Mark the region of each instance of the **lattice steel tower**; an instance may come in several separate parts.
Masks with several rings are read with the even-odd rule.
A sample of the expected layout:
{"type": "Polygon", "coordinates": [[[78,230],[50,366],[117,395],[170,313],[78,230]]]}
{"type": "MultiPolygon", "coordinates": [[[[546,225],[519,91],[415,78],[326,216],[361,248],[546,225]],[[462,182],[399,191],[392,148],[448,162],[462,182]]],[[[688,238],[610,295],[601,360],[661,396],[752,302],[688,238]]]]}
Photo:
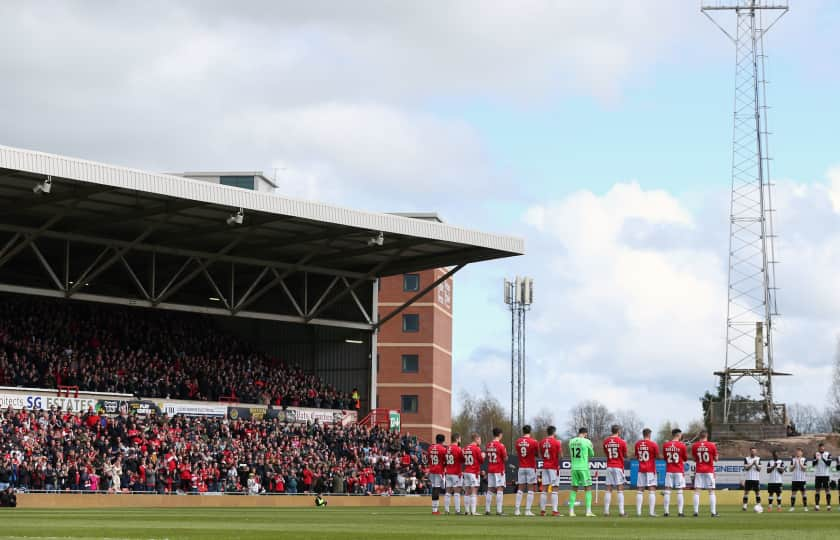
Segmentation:
{"type": "Polygon", "coordinates": [[[526,314],[530,309],[533,302],[533,279],[529,277],[521,277],[517,276],[514,281],[504,280],[504,300],[511,313],[511,430],[510,437],[513,442],[517,432],[525,423],[526,369],[525,345],[526,327],[526,314]]]}
{"type": "Polygon", "coordinates": [[[721,422],[736,421],[732,407],[733,385],[743,378],[752,378],[760,385],[764,421],[773,424],[782,422],[773,400],[773,376],[782,374],[774,371],[773,341],[773,318],[778,315],[776,301],[773,213],[769,164],[764,42],[765,33],[788,11],[787,1],[746,0],[705,3],[700,10],[735,44],[735,78],[732,162],[727,326],[725,366],[723,371],[715,374],[721,377],[723,393],[721,422]],[[735,13],[734,33],[717,18],[735,13]]]}

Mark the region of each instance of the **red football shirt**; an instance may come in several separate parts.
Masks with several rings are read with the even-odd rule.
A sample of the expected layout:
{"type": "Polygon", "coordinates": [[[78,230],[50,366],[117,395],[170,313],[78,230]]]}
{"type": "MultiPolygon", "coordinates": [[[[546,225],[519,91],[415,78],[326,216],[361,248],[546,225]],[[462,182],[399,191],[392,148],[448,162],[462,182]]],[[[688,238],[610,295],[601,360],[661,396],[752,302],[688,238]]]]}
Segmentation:
{"type": "Polygon", "coordinates": [[[444,465],[446,449],[443,445],[437,444],[433,444],[428,448],[429,466],[429,473],[433,474],[444,475],[444,465]]]}
{"type": "Polygon", "coordinates": [[[560,442],[555,437],[551,436],[543,439],[539,442],[540,455],[543,460],[543,470],[555,470],[559,468],[559,459],[562,447],[560,442]]]}
{"type": "Polygon", "coordinates": [[[607,468],[613,468],[624,469],[627,450],[627,446],[625,441],[621,437],[613,435],[605,439],[603,443],[604,452],[607,457],[607,468]]]}
{"type": "Polygon", "coordinates": [[[639,472],[644,473],[656,473],[656,459],[659,453],[659,449],[657,444],[651,440],[639,440],[635,446],[635,455],[639,462],[639,472]]]}
{"type": "Polygon", "coordinates": [[[480,469],[483,462],[482,452],[479,446],[474,443],[472,443],[463,449],[464,466],[464,472],[477,475],[480,474],[480,469]]]}
{"type": "Polygon", "coordinates": [[[693,443],[692,447],[692,455],[696,464],[696,473],[715,473],[714,463],[718,458],[718,452],[715,444],[708,441],[701,441],[693,443]]]}
{"type": "Polygon", "coordinates": [[[668,441],[663,446],[663,452],[666,463],[666,472],[671,473],[684,473],[685,468],[684,466],[687,459],[687,449],[685,444],[679,441],[668,441]]]}
{"type": "Polygon", "coordinates": [[[504,445],[499,441],[493,440],[487,444],[486,451],[486,460],[488,464],[487,472],[493,474],[505,473],[505,465],[507,458],[507,453],[504,445]]]}
{"type": "Polygon", "coordinates": [[[523,436],[518,439],[515,444],[517,453],[519,460],[519,468],[536,468],[536,458],[539,451],[539,443],[532,437],[523,436]]]}
{"type": "Polygon", "coordinates": [[[461,475],[464,459],[462,449],[457,444],[453,443],[447,447],[445,458],[445,473],[448,475],[461,475]]]}

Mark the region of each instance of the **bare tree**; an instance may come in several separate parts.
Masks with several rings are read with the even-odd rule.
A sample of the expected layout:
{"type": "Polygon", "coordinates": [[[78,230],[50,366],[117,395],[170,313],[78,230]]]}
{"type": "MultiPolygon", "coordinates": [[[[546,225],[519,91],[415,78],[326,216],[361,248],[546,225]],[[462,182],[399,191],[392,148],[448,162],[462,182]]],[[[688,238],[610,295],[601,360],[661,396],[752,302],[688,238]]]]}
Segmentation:
{"type": "MultiPolygon", "coordinates": [[[[830,426],[828,427],[832,431],[840,431],[840,338],[838,338],[837,348],[835,352],[832,379],[828,396],[827,415],[830,426]]],[[[797,424],[796,426],[797,430],[802,431],[802,428],[797,424]]]]}
{"type": "Polygon", "coordinates": [[[622,427],[623,436],[626,440],[635,441],[642,438],[642,430],[646,427],[640,418],[635,412],[628,410],[619,410],[614,413],[615,423],[622,427]]]}
{"type": "Polygon", "coordinates": [[[656,433],[656,440],[661,443],[670,440],[672,436],[671,434],[672,430],[676,427],[677,423],[672,421],[668,420],[661,424],[656,433]]]}
{"type": "Polygon", "coordinates": [[[554,415],[549,409],[543,408],[532,418],[531,422],[533,438],[541,439],[546,436],[546,429],[551,425],[556,425],[554,422],[554,415]]]}
{"type": "MultiPolygon", "coordinates": [[[[615,421],[615,416],[608,410],[606,406],[599,402],[594,400],[588,400],[579,403],[572,408],[569,414],[567,427],[569,436],[576,436],[579,428],[586,427],[592,440],[598,442],[604,439],[610,432],[610,427],[615,421]]],[[[595,444],[596,449],[600,447],[600,444],[595,444]]]]}
{"type": "Polygon", "coordinates": [[[502,429],[506,435],[510,435],[510,422],[508,413],[497,399],[485,387],[483,396],[475,397],[466,392],[461,393],[462,409],[452,420],[452,431],[461,434],[466,442],[472,432],[478,432],[483,441],[486,442],[492,439],[492,428],[497,427],[502,429]]]}
{"type": "Polygon", "coordinates": [[[696,440],[699,436],[700,432],[707,429],[706,425],[703,419],[695,419],[690,421],[686,427],[682,428],[684,436],[684,441],[688,443],[696,440]]]}
{"type": "Polygon", "coordinates": [[[795,403],[787,406],[787,414],[789,419],[798,432],[804,434],[824,433],[831,430],[831,412],[828,410],[820,412],[815,406],[806,404],[795,403]]]}

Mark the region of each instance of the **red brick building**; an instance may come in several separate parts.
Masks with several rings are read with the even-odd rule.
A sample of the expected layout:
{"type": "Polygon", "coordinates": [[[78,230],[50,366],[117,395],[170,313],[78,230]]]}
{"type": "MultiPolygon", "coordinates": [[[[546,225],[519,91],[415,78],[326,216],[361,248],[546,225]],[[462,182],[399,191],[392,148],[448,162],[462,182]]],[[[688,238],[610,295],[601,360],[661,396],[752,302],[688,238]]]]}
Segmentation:
{"type": "MultiPolygon", "coordinates": [[[[397,316],[388,321],[381,327],[378,338],[378,373],[377,382],[379,407],[399,410],[401,414],[401,430],[416,435],[423,440],[432,441],[436,434],[441,433],[448,437],[451,431],[452,365],[452,314],[453,280],[449,278],[423,296],[397,316]]],[[[380,318],[405,302],[447,272],[443,269],[435,269],[380,279],[379,304],[380,318]]]]}

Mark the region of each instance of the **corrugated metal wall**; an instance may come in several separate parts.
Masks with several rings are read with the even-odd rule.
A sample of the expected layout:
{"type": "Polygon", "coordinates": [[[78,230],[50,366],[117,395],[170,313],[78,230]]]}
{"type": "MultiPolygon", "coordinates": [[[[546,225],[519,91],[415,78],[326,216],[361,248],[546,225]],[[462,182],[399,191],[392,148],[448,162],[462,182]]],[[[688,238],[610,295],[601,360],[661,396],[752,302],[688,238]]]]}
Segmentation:
{"type": "Polygon", "coordinates": [[[330,327],[276,322],[272,321],[225,317],[215,318],[216,323],[221,330],[235,335],[254,344],[258,349],[278,358],[288,364],[301,366],[304,370],[316,373],[328,383],[343,391],[348,392],[357,387],[363,397],[362,406],[366,411],[369,398],[371,361],[370,356],[370,332],[330,327]],[[363,344],[347,343],[346,339],[363,340],[363,344]]]}

